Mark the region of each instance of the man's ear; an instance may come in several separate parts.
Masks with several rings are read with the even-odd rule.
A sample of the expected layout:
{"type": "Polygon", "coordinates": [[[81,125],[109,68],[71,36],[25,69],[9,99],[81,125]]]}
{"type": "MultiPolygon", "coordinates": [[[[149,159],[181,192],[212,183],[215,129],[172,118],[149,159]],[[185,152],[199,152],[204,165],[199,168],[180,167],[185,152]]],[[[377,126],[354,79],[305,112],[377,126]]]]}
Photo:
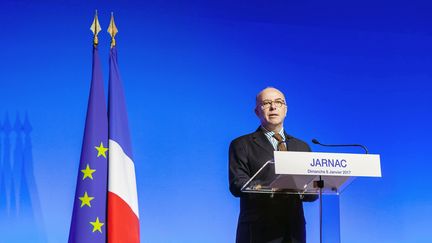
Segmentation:
{"type": "Polygon", "coordinates": [[[257,107],[255,107],[254,111],[257,117],[259,118],[259,112],[257,107]]]}

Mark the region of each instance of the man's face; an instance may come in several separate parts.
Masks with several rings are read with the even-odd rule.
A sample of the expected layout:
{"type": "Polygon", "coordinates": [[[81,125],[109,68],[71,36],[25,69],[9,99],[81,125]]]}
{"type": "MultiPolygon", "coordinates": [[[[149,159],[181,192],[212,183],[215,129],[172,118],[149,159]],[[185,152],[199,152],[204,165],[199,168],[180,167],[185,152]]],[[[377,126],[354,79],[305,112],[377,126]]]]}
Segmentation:
{"type": "Polygon", "coordinates": [[[257,98],[255,112],[261,122],[261,125],[268,129],[272,131],[279,131],[283,127],[283,123],[287,112],[287,108],[284,95],[278,90],[273,88],[267,88],[260,92],[257,98]]]}

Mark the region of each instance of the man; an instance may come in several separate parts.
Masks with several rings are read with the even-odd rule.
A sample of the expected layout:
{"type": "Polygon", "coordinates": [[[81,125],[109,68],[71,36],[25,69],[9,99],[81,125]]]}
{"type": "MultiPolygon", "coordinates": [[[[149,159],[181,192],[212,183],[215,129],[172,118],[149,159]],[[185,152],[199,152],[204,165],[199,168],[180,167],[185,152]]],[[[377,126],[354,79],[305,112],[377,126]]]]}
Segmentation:
{"type": "MultiPolygon", "coordinates": [[[[278,242],[289,243],[306,243],[306,238],[302,201],[298,195],[270,194],[259,194],[241,193],[241,188],[266,162],[273,159],[274,150],[305,151],[310,151],[309,146],[304,142],[289,135],[284,131],[283,124],[287,111],[287,107],[284,94],[280,91],[272,87],[262,90],[256,97],[255,113],[260,120],[261,125],[255,132],[239,137],[231,142],[229,150],[229,176],[230,190],[233,195],[240,198],[240,213],[238,221],[236,243],[274,243],[278,242]]],[[[274,178],[274,171],[269,170],[262,172],[264,177],[258,178],[264,181],[274,178]]]]}

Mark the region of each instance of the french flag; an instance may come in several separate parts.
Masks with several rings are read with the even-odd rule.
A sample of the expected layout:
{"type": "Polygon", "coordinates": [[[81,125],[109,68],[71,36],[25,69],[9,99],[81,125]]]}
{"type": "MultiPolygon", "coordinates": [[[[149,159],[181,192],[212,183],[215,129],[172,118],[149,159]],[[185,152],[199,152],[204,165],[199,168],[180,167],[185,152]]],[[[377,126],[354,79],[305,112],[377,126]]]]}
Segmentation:
{"type": "Polygon", "coordinates": [[[132,153],[124,92],[118,68],[117,55],[117,51],[115,45],[110,49],[109,69],[109,102],[108,107],[109,129],[109,151],[108,184],[108,196],[107,235],[108,243],[131,243],[140,242],[139,229],[139,217],[135,170],[132,153]]]}

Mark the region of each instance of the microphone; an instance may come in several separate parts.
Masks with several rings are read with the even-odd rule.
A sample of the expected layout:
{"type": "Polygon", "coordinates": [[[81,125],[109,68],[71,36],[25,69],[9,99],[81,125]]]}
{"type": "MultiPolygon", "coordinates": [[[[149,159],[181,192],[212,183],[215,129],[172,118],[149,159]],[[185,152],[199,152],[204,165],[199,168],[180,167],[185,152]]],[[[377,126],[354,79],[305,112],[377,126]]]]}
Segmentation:
{"type": "Polygon", "coordinates": [[[369,153],[367,147],[363,145],[359,144],[325,144],[321,143],[316,139],[315,138],[311,140],[312,142],[312,143],[323,146],[328,147],[361,147],[365,152],[365,154],[367,154],[369,153]]]}

